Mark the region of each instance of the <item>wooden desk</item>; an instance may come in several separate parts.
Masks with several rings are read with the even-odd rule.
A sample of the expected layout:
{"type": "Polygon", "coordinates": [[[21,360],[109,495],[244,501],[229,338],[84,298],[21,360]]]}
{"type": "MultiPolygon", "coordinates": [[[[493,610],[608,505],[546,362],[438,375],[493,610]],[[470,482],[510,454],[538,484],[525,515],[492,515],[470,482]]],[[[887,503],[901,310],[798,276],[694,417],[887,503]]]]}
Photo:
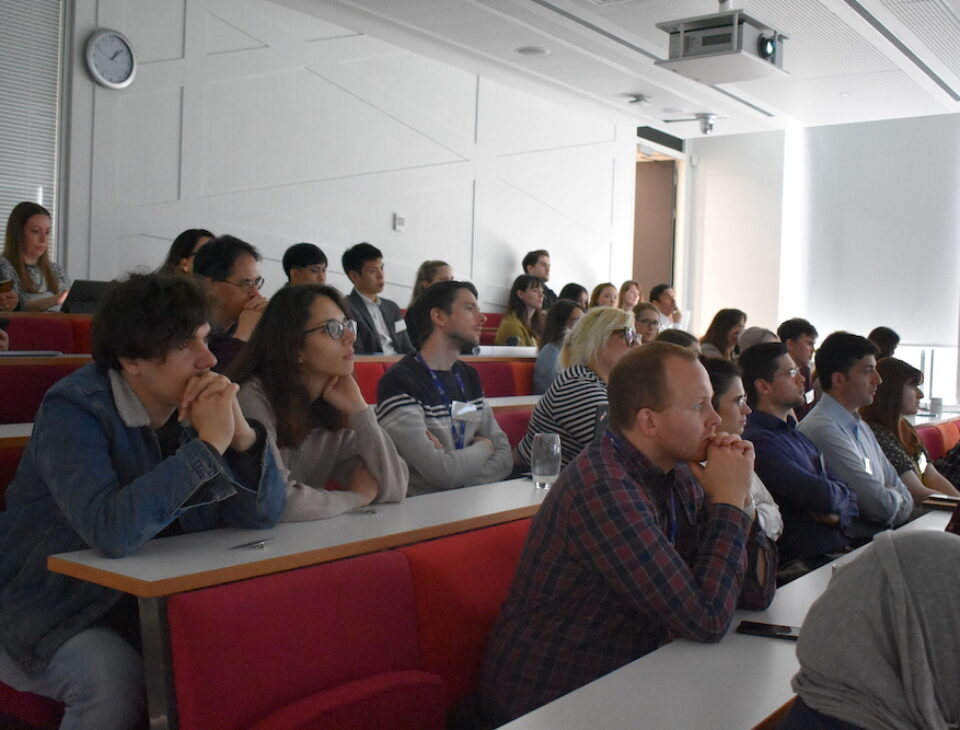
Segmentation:
{"type": "Polygon", "coordinates": [[[68,365],[80,367],[93,361],[90,354],[64,354],[57,356],[43,356],[39,357],[19,356],[6,356],[0,357],[0,367],[33,366],[57,366],[68,365]]]}
{"type": "Polygon", "coordinates": [[[33,422],[28,423],[0,424],[0,449],[19,448],[23,448],[31,436],[33,428],[33,422]]]}
{"type": "Polygon", "coordinates": [[[520,519],[534,515],[547,492],[536,489],[530,479],[519,479],[413,497],[398,504],[376,505],[325,520],[282,524],[267,531],[224,529],[177,536],[150,541],[135,554],[122,559],[109,559],[92,550],[49,556],[48,567],[53,571],[138,596],[151,730],[176,727],[176,704],[174,699],[165,610],[165,596],[182,592],[340,559],[520,519]],[[262,549],[233,547],[270,537],[262,549]]]}
{"type": "MultiPolygon", "coordinates": [[[[681,638],[504,726],[505,730],[578,730],[582,728],[603,728],[607,730],[627,730],[671,728],[753,728],[793,698],[790,681],[799,668],[793,642],[738,634],[733,630],[743,620],[801,626],[810,606],[825,590],[831,578],[834,564],[829,564],[780,588],[767,611],[737,611],[727,636],[718,644],[702,644],[681,638]]],[[[934,510],[900,529],[907,530],[926,529],[943,530],[951,514],[934,510]]],[[[856,558],[855,552],[834,562],[840,566],[856,558]]]]}
{"type": "Polygon", "coordinates": [[[519,395],[517,396],[506,396],[486,398],[486,403],[496,412],[524,410],[531,410],[539,401],[542,395],[519,395]]]}

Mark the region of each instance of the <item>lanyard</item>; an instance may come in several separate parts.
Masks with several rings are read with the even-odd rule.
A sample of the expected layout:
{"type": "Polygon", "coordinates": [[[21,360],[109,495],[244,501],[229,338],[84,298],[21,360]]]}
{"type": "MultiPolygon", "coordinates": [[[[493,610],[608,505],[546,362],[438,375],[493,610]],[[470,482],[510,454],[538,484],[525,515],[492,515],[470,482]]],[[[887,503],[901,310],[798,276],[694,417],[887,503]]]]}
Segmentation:
{"type": "MultiPolygon", "coordinates": [[[[676,515],[676,499],[674,490],[670,486],[667,520],[668,518],[668,528],[667,532],[670,543],[675,546],[678,533],[678,525],[676,515]]],[[[618,454],[625,460],[627,458],[620,441],[612,432],[608,431],[607,435],[618,454]]]]}
{"type": "MultiPolygon", "coordinates": [[[[443,403],[447,407],[451,420],[450,429],[456,451],[464,448],[466,423],[462,420],[458,421],[459,425],[459,429],[456,428],[453,417],[452,404],[436,372],[427,365],[420,353],[417,353],[416,358],[427,370],[431,376],[434,385],[443,403]]],[[[466,398],[464,385],[460,376],[456,371],[451,371],[460,391],[461,395],[464,399],[466,398]]]]}

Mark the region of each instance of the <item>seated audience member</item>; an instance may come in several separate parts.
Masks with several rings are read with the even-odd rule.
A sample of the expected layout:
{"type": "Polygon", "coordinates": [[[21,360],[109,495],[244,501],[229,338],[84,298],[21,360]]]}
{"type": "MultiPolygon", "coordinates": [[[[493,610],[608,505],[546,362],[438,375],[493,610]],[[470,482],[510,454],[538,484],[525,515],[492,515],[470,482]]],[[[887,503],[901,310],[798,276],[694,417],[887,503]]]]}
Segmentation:
{"type": "Polygon", "coordinates": [[[426,288],[439,281],[443,281],[454,280],[453,270],[450,265],[443,261],[439,260],[429,260],[422,263],[416,272],[415,282],[413,286],[411,299],[408,308],[413,304],[426,288]]]}
{"type": "Polygon", "coordinates": [[[178,274],[192,274],[195,254],[205,243],[214,238],[214,234],[205,229],[187,229],[178,235],[172,243],[165,261],[157,272],[165,275],[178,274]]]}
{"type": "Polygon", "coordinates": [[[679,637],[708,642],[719,641],[727,631],[737,606],[762,610],[773,599],[776,558],[775,546],[743,508],[749,501],[753,451],[749,443],[731,435],[714,433],[719,419],[709,404],[712,393],[708,376],[691,351],[667,344],[656,343],[635,349],[620,360],[609,377],[610,426],[603,437],[590,445],[563,471],[535,515],[509,595],[490,634],[481,686],[481,703],[489,721],[501,723],[528,712],[679,637]]]}
{"type": "Polygon", "coordinates": [[[321,249],[312,243],[303,242],[292,245],[285,252],[282,258],[282,265],[289,285],[314,284],[322,285],[326,284],[327,257],[321,249]]]}
{"type": "Polygon", "coordinates": [[[661,321],[661,331],[673,328],[682,328],[683,315],[678,305],[674,289],[670,284],[657,284],[651,289],[649,301],[657,307],[661,321]]]}
{"type": "Polygon", "coordinates": [[[884,326],[880,326],[875,328],[869,333],[867,338],[877,347],[878,352],[877,356],[878,360],[883,358],[892,357],[895,353],[896,349],[900,342],[900,336],[892,329],[884,326]]]}
{"type": "Polygon", "coordinates": [[[923,380],[923,373],[904,361],[894,358],[882,358],[877,363],[877,372],[882,379],[872,403],[859,409],[860,415],[873,431],[883,452],[909,490],[916,504],[920,503],[930,495],[938,493],[960,495],[954,486],[938,472],[934,464],[929,461],[929,456],[915,429],[904,417],[917,414],[923,394],[919,387],[923,380]]]}
{"type": "Polygon", "coordinates": [[[739,344],[739,348],[741,353],[750,347],[757,344],[780,341],[777,334],[770,330],[762,327],[752,326],[744,330],[740,337],[739,344]]]}
{"type": "Polygon", "coordinates": [[[745,327],[746,314],[740,310],[734,309],[721,309],[715,315],[706,332],[700,339],[702,356],[727,360],[734,360],[740,354],[739,341],[745,327]]]}
{"type": "Polygon", "coordinates": [[[801,420],[815,405],[817,396],[814,386],[814,380],[810,364],[813,359],[818,332],[810,322],[802,318],[793,318],[783,322],[778,328],[777,334],[781,341],[786,344],[788,353],[804,378],[804,403],[795,409],[796,420],[801,420]]]}
{"type": "Polygon", "coordinates": [[[522,261],[522,265],[524,273],[529,276],[536,276],[541,280],[544,297],[542,308],[547,311],[559,297],[547,286],[550,276],[550,256],[548,251],[544,250],[537,250],[526,253],[522,261]]]}
{"type": "Polygon", "coordinates": [[[267,300],[259,294],[264,282],[256,265],[261,259],[259,252],[250,244],[230,235],[222,235],[205,244],[194,257],[194,274],[202,281],[210,302],[210,325],[209,346],[218,361],[213,370],[224,373],[234,358],[244,347],[251,337],[267,304],[267,300]]]}
{"type": "Polygon", "coordinates": [[[878,535],[857,559],[843,565],[808,611],[795,652],[801,668],[791,683],[798,697],[779,729],[783,730],[848,730],[858,728],[947,728],[955,726],[960,715],[957,608],[960,603],[960,541],[953,535],[936,531],[895,532],[878,535]]]}
{"type": "Polygon", "coordinates": [[[589,308],[603,306],[616,307],[618,302],[618,290],[612,283],[607,282],[596,285],[591,294],[589,304],[589,308]]]}
{"type": "Polygon", "coordinates": [[[587,289],[581,285],[576,283],[567,283],[561,290],[559,298],[564,299],[568,299],[579,304],[584,311],[589,308],[589,293],[587,289]]]}
{"type": "Polygon", "coordinates": [[[626,311],[632,311],[642,299],[642,291],[638,282],[634,280],[626,280],[620,287],[618,300],[620,308],[626,311]]]}
{"type": "Polygon", "coordinates": [[[785,343],[760,343],[744,352],[740,359],[747,401],[751,409],[742,437],[752,442],[756,453],[755,470],[778,504],[784,523],[784,531],[778,542],[781,565],[802,558],[813,568],[827,561],[829,555],[846,550],[852,542],[846,530],[858,513],[856,494],[823,465],[820,451],[812,441],[798,430],[793,410],[803,399],[803,379],[789,355],[785,343]]]}
{"type": "Polygon", "coordinates": [[[505,315],[502,319],[494,338],[494,345],[513,345],[529,347],[537,347],[543,331],[543,305],[544,297],[542,281],[537,276],[519,275],[512,284],[505,315]]]}
{"type": "Polygon", "coordinates": [[[914,505],[910,492],[884,454],[871,430],[860,418],[858,408],[871,404],[881,379],[876,370],[876,348],[867,338],[844,332],[835,332],[826,338],[816,353],[815,361],[817,376],[823,391],[821,399],[800,424],[799,429],[815,443],[822,452],[828,467],[856,493],[861,520],[868,522],[870,532],[900,525],[910,518],[914,505]]]}
{"type": "Polygon", "coordinates": [[[698,355],[702,355],[700,343],[695,336],[681,329],[671,328],[659,332],[654,341],[665,342],[683,347],[691,350],[698,355]]]}
{"type": "Polygon", "coordinates": [[[209,370],[215,360],[204,342],[208,331],[204,295],[195,282],[187,278],[150,275],[134,275],[108,292],[92,325],[92,363],[60,380],[46,393],[15,478],[6,490],[6,509],[0,516],[0,681],[18,690],[48,696],[67,705],[61,727],[98,729],[146,727],[144,681],[135,600],[114,590],[47,571],[49,554],[93,548],[109,557],[124,557],[155,537],[227,526],[265,530],[276,524],[283,510],[283,479],[268,449],[262,425],[244,419],[236,399],[237,385],[209,370]]]}
{"type": "Polygon", "coordinates": [[[583,315],[585,311],[577,304],[569,300],[559,299],[547,314],[541,346],[536,361],[533,377],[534,393],[539,395],[544,393],[562,369],[560,362],[560,352],[566,335],[583,315]]]}
{"type": "Polygon", "coordinates": [[[660,324],[659,312],[654,304],[647,302],[639,302],[632,310],[635,317],[635,326],[637,333],[640,338],[640,344],[648,344],[656,339],[660,329],[660,324]]]}
{"type": "Polygon", "coordinates": [[[378,424],[374,408],[365,402],[356,381],[352,378],[356,322],[345,317],[342,299],[335,289],[321,285],[306,284],[283,288],[274,295],[253,338],[231,367],[230,374],[241,386],[238,400],[245,416],[265,425],[268,442],[286,480],[286,505],[282,522],[328,518],[370,502],[400,502],[406,494],[408,471],[388,434],[378,424]],[[332,478],[346,490],[331,491],[324,487],[332,478]]]}
{"type": "Polygon", "coordinates": [[[506,478],[512,470],[513,460],[508,439],[493,417],[492,409],[486,404],[478,374],[473,368],[458,359],[462,349],[477,346],[485,317],[480,310],[473,285],[468,282],[439,282],[425,291],[406,315],[420,350],[416,355],[409,355],[390,368],[379,381],[377,415],[381,426],[389,433],[410,470],[409,496],[414,496],[431,492],[493,482],[506,478]]]}
{"type": "Polygon", "coordinates": [[[561,466],[565,467],[594,439],[598,418],[598,407],[608,405],[607,386],[612,368],[637,342],[633,326],[633,313],[609,307],[598,307],[588,311],[566,337],[561,355],[564,368],[534,408],[524,437],[517,446],[517,459],[525,467],[529,467],[534,437],[538,433],[557,433],[561,443],[561,466]]]}
{"type": "Polygon", "coordinates": [[[4,330],[0,328],[0,351],[9,351],[9,337],[8,333],[4,330]]]}
{"type": "MultiPolygon", "coordinates": [[[[738,436],[742,435],[751,409],[748,404],[739,369],[733,363],[715,358],[701,358],[701,363],[707,371],[713,390],[711,404],[721,420],[717,427],[718,431],[732,434],[738,436]]],[[[751,476],[751,493],[752,503],[748,503],[745,508],[748,515],[754,515],[769,538],[775,541],[779,539],[783,532],[783,520],[779,509],[774,499],[754,470],[751,476]]]]}
{"type": "Polygon", "coordinates": [[[354,347],[356,354],[373,354],[394,355],[412,353],[414,348],[406,329],[406,324],[401,316],[399,306],[394,302],[379,296],[385,287],[383,256],[379,249],[363,241],[346,250],[342,256],[343,271],[355,286],[347,298],[349,314],[357,323],[358,331],[354,347]]]}
{"type": "MultiPolygon", "coordinates": [[[[3,256],[0,260],[0,281],[10,280],[20,309],[24,311],[59,311],[69,292],[70,283],[63,269],[48,257],[52,223],[49,211],[38,204],[26,201],[16,205],[8,218],[3,249],[3,256]]],[[[8,307],[12,298],[8,295],[2,299],[8,307]]]]}

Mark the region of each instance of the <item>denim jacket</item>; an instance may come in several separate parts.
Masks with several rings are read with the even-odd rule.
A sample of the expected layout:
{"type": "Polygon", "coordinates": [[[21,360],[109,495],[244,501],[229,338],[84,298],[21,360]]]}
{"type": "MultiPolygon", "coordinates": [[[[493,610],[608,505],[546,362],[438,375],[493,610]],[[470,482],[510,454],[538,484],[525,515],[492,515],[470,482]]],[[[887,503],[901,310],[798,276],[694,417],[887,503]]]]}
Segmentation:
{"type": "Polygon", "coordinates": [[[121,592],[47,571],[46,562],[51,554],[94,548],[113,558],[128,555],[177,520],[183,532],[201,531],[227,525],[261,530],[276,525],[284,509],[285,483],[265,443],[263,426],[250,422],[259,436],[256,445],[242,455],[229,450],[222,458],[185,425],[178,434],[180,447],[163,459],[158,438],[140,401],[118,373],[100,374],[92,363],[58,382],[45,396],[15,478],[6,492],[7,510],[0,514],[0,643],[28,676],[38,674],[63,643],[105,615],[121,598],[121,592]]]}

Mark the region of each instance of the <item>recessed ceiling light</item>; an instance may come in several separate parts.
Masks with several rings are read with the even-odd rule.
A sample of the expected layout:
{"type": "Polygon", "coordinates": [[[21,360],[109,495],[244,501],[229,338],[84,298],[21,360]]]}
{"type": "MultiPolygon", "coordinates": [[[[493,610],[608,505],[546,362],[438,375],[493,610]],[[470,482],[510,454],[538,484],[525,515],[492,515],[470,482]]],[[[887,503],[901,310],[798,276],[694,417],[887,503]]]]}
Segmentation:
{"type": "Polygon", "coordinates": [[[839,92],[839,96],[842,97],[848,97],[852,96],[852,93],[847,91],[842,91],[844,92],[839,92]]]}
{"type": "Polygon", "coordinates": [[[525,56],[544,56],[550,53],[549,49],[537,46],[524,46],[516,49],[516,53],[525,56]]]}

